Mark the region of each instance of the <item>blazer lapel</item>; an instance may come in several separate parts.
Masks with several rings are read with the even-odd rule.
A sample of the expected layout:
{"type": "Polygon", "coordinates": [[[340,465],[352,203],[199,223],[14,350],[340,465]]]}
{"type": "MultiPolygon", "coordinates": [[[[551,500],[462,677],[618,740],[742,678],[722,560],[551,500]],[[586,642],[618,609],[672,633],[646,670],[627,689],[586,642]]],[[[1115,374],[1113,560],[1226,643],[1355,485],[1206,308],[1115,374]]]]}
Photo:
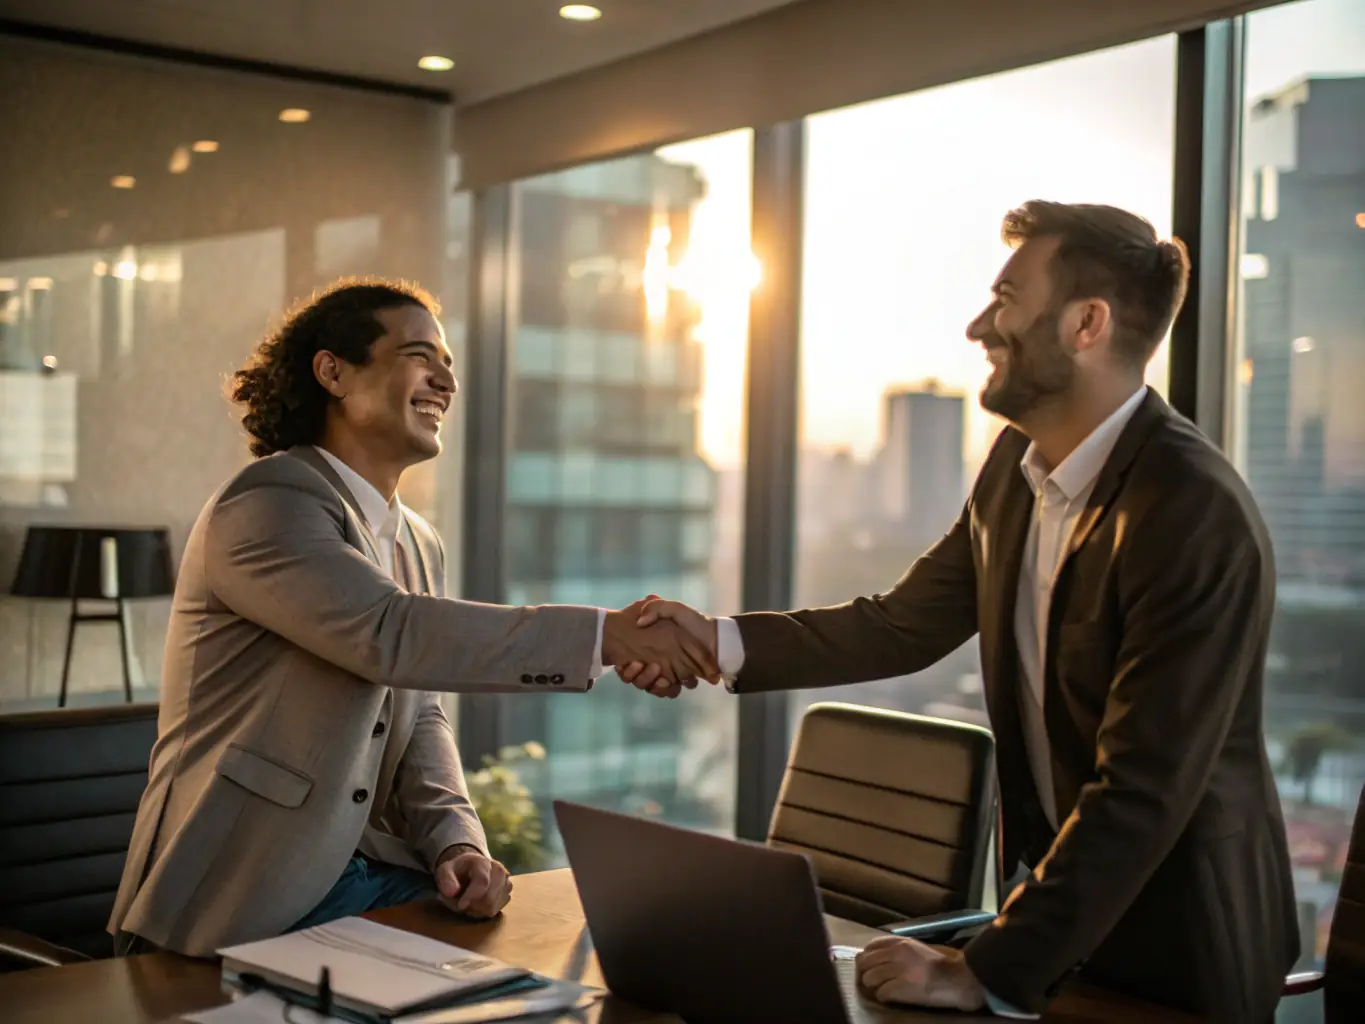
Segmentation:
{"type": "Polygon", "coordinates": [[[412,528],[406,509],[402,509],[402,537],[401,542],[410,559],[410,563],[415,569],[419,577],[420,593],[424,595],[434,595],[435,591],[432,586],[432,579],[429,565],[423,545],[418,541],[416,532],[412,528]]]}
{"type": "Polygon", "coordinates": [[[1171,409],[1156,392],[1149,389],[1148,393],[1124,428],[1097,478],[1086,505],[1072,533],[1058,573],[1059,580],[1076,552],[1081,549],[1117,495],[1128,468],[1155,428],[1173,415],[1171,409]]]}
{"type": "Polygon", "coordinates": [[[300,445],[289,449],[285,455],[304,462],[318,472],[338,492],[348,513],[348,518],[353,524],[364,546],[367,557],[377,565],[382,565],[378,552],[376,540],[370,530],[358,501],[329,463],[311,445],[300,445]]]}

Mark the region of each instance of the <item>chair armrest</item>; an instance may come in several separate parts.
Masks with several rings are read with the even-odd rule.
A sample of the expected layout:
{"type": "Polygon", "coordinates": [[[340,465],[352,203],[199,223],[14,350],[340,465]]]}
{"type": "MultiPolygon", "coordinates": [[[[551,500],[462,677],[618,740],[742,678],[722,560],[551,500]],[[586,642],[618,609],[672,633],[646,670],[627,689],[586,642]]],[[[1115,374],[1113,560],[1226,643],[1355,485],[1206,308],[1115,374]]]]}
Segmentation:
{"type": "Polygon", "coordinates": [[[956,910],[882,925],[880,929],[902,937],[911,937],[924,942],[949,939],[955,934],[965,929],[986,925],[995,919],[996,913],[980,910],[956,910]]]}
{"type": "Polygon", "coordinates": [[[90,957],[77,951],[51,943],[21,931],[7,928],[0,928],[0,956],[20,961],[29,967],[44,966],[60,966],[87,961],[90,957]]]}
{"type": "Polygon", "coordinates": [[[1286,997],[1295,996],[1313,992],[1322,988],[1324,983],[1324,974],[1318,970],[1292,973],[1285,978],[1282,995],[1286,997]]]}

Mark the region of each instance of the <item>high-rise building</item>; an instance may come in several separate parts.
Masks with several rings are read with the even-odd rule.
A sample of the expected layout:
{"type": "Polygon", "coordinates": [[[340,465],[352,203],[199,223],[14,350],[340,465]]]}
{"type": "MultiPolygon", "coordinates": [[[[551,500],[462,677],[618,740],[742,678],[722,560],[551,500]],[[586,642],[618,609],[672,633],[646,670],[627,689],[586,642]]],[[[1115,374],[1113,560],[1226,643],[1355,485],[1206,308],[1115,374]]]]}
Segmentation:
{"type": "Polygon", "coordinates": [[[881,515],[887,522],[904,527],[912,543],[927,545],[948,530],[960,511],[965,496],[963,451],[965,412],[963,396],[941,391],[937,382],[931,380],[919,388],[888,391],[884,397],[884,443],[876,459],[881,515]]]}
{"type": "MultiPolygon", "coordinates": [[[[669,269],[686,249],[691,209],[706,187],[696,169],[648,154],[538,177],[517,186],[521,300],[511,356],[511,450],[507,484],[506,595],[510,604],[581,603],[620,608],[652,591],[704,608],[713,606],[710,580],[716,494],[715,475],[698,451],[697,408],[701,387],[701,348],[692,335],[697,312],[684,293],[672,287],[669,269]]],[[[552,754],[527,781],[541,803],[560,797],[663,816],[701,827],[721,825],[682,775],[710,754],[686,745],[708,731],[685,727],[684,717],[709,705],[648,700],[621,684],[604,679],[585,698],[511,698],[511,736],[543,743],[552,754]]]]}
{"type": "Polygon", "coordinates": [[[1242,376],[1246,390],[1243,464],[1272,532],[1282,581],[1359,587],[1365,600],[1365,459],[1357,440],[1365,429],[1365,252],[1365,77],[1307,78],[1253,104],[1245,138],[1244,366],[1242,376]]]}

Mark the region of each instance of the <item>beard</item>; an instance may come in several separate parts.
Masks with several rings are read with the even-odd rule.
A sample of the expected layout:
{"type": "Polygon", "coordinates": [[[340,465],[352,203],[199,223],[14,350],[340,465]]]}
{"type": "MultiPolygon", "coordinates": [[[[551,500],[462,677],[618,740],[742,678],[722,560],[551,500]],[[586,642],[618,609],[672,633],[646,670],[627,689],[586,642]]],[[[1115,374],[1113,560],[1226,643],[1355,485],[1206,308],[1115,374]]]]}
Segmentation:
{"type": "Polygon", "coordinates": [[[1026,329],[1014,336],[996,335],[983,341],[987,349],[1004,348],[1008,354],[1004,361],[997,364],[978,397],[982,408],[1017,424],[1040,407],[1068,394],[1073,387],[1076,371],[1072,355],[1062,344],[1059,337],[1060,310],[1049,310],[1039,315],[1026,329]]]}

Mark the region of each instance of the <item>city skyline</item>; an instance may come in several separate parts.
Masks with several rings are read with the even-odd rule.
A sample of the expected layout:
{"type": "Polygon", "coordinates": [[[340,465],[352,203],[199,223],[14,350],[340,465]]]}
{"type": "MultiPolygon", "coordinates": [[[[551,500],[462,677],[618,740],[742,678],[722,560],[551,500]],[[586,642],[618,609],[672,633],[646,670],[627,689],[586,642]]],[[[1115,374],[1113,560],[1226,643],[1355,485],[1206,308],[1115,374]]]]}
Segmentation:
{"type": "MultiPolygon", "coordinates": [[[[988,300],[988,286],[1009,253],[998,237],[1002,214],[1028,198],[1105,202],[1140,212],[1164,235],[1170,234],[1175,75],[1175,36],[1163,37],[816,115],[808,120],[802,335],[802,447],[845,448],[866,459],[880,443],[881,393],[932,377],[967,396],[964,461],[974,471],[1000,424],[975,402],[987,371],[980,350],[964,340],[964,327],[988,300]]],[[[712,268],[689,285],[703,312],[695,334],[706,350],[700,420],[701,451],[718,468],[742,465],[750,210],[750,133],[747,129],[661,148],[659,156],[699,167],[708,191],[695,208],[689,264],[712,268]]],[[[1307,74],[1365,74],[1365,6],[1345,0],[1317,0],[1257,12],[1256,28],[1277,45],[1250,48],[1246,62],[1246,101],[1278,90],[1307,74]]],[[[1148,382],[1164,390],[1168,349],[1163,343],[1149,371],[1148,382]]]]}

